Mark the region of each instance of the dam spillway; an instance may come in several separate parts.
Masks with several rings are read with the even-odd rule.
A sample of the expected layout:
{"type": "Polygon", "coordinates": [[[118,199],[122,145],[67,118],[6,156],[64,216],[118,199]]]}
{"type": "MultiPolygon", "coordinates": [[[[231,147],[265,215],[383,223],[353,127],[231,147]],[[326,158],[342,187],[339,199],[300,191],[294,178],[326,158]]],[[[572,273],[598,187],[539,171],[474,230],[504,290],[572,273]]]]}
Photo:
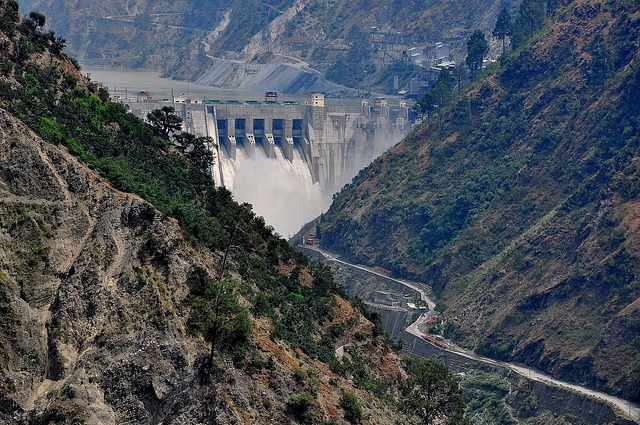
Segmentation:
{"type": "MultiPolygon", "coordinates": [[[[242,149],[243,157],[254,158],[258,150],[268,158],[283,158],[290,161],[299,156],[307,165],[313,182],[319,184],[323,191],[333,193],[349,182],[354,175],[374,159],[407,135],[411,128],[409,109],[404,101],[389,105],[386,99],[363,100],[360,106],[341,106],[325,105],[323,95],[315,94],[309,103],[277,102],[204,101],[186,96],[175,97],[172,103],[149,101],[128,103],[131,112],[144,119],[149,112],[167,105],[172,105],[183,120],[183,130],[196,135],[212,137],[216,145],[214,155],[219,159],[239,160],[238,150],[242,149]],[[276,150],[281,151],[282,155],[276,155],[276,150]]],[[[214,178],[219,184],[228,186],[222,170],[214,170],[214,178]]]]}

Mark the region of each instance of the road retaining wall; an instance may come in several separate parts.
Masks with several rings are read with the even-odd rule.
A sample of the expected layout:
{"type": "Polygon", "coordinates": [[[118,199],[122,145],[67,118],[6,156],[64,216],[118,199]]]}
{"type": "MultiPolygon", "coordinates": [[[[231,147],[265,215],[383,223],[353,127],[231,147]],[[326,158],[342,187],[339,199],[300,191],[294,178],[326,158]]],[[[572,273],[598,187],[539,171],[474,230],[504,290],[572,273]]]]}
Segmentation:
{"type": "MultiPolygon", "coordinates": [[[[534,400],[529,397],[524,399],[516,394],[513,400],[517,402],[518,416],[522,419],[536,416],[538,412],[550,411],[558,416],[562,416],[572,423],[579,423],[599,425],[611,424],[624,425],[636,425],[636,423],[618,415],[609,403],[597,398],[588,396],[564,387],[533,380],[527,380],[528,392],[534,394],[534,400]]],[[[408,332],[404,332],[402,336],[404,341],[403,350],[408,355],[418,356],[437,360],[443,363],[452,371],[456,373],[468,373],[473,371],[493,369],[511,382],[514,387],[521,381],[526,378],[507,368],[499,365],[492,365],[441,349],[408,332]]]]}

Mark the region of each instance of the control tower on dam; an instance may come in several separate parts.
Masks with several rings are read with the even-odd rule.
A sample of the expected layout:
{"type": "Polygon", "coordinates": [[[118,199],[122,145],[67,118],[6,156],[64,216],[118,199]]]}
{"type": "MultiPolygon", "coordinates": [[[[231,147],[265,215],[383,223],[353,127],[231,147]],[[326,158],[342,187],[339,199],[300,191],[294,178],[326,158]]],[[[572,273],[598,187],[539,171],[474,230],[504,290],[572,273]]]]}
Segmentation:
{"type": "MultiPolygon", "coordinates": [[[[384,98],[363,100],[359,106],[336,106],[326,105],[322,94],[314,94],[310,103],[276,102],[265,96],[265,102],[249,101],[205,101],[189,97],[175,97],[172,105],[183,120],[183,130],[199,136],[209,136],[217,143],[220,155],[236,161],[238,149],[243,149],[244,157],[253,158],[257,149],[262,149],[267,157],[276,158],[275,149],[279,148],[287,160],[292,161],[296,149],[308,165],[313,181],[319,183],[323,190],[338,190],[345,184],[361,169],[408,134],[411,128],[408,105],[403,101],[392,105],[384,98]]],[[[142,102],[129,104],[131,112],[143,119],[149,111],[166,106],[166,102],[142,102]]]]}

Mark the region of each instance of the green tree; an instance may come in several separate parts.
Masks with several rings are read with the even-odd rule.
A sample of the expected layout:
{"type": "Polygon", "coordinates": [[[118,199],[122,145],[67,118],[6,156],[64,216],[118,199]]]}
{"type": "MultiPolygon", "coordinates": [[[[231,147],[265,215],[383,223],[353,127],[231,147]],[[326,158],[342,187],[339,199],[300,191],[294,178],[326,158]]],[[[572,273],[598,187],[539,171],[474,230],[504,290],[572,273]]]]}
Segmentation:
{"type": "Polygon", "coordinates": [[[62,52],[66,46],[66,39],[60,36],[56,37],[55,38],[55,34],[52,30],[49,34],[51,34],[51,51],[56,54],[58,54],[62,53],[62,52]]]}
{"type": "Polygon", "coordinates": [[[466,80],[467,76],[467,69],[462,65],[456,65],[456,66],[451,73],[456,82],[456,92],[458,92],[459,93],[462,86],[462,83],[466,80]]]}
{"type": "Polygon", "coordinates": [[[13,39],[13,56],[16,62],[20,63],[25,61],[29,58],[31,53],[32,45],[26,38],[21,38],[13,39]]]}
{"type": "Polygon", "coordinates": [[[403,409],[409,414],[417,416],[423,425],[430,425],[436,423],[463,424],[468,422],[464,417],[465,404],[462,390],[454,376],[444,364],[430,359],[416,360],[414,364],[410,365],[409,376],[402,389],[403,401],[403,409]]]}
{"type": "Polygon", "coordinates": [[[197,268],[192,273],[189,280],[191,303],[191,316],[189,320],[189,326],[191,330],[201,333],[211,345],[209,356],[209,364],[212,365],[215,354],[219,349],[232,353],[235,358],[240,358],[245,352],[251,327],[247,308],[241,304],[233,282],[229,280],[221,279],[217,280],[211,279],[203,269],[197,268]]]}
{"type": "Polygon", "coordinates": [[[497,18],[496,24],[493,30],[492,35],[502,41],[502,53],[505,54],[506,45],[505,41],[507,37],[511,37],[513,33],[513,24],[511,16],[506,7],[503,7],[499,14],[497,18]]]}
{"type": "Polygon", "coordinates": [[[520,7],[519,22],[527,29],[529,37],[533,36],[536,31],[541,28],[545,17],[545,9],[543,0],[523,0],[520,7]]]}
{"type": "Polygon", "coordinates": [[[164,106],[160,109],[156,109],[147,114],[147,119],[153,130],[158,136],[168,140],[171,133],[182,130],[182,118],[177,115],[173,106],[164,106]]]}
{"type": "Polygon", "coordinates": [[[46,22],[46,17],[44,14],[34,11],[33,11],[29,13],[29,15],[27,21],[33,28],[34,29],[41,28],[45,26],[46,22]]]}
{"type": "Polygon", "coordinates": [[[545,0],[523,0],[519,9],[519,14],[514,23],[511,39],[512,45],[516,48],[522,45],[525,41],[533,36],[535,32],[542,27],[545,19],[545,0]]]}
{"type": "Polygon", "coordinates": [[[467,50],[468,54],[466,60],[467,66],[471,69],[473,78],[475,76],[475,72],[479,69],[481,69],[484,58],[489,50],[489,45],[485,37],[484,32],[478,29],[473,32],[467,42],[467,50]]]}
{"type": "Polygon", "coordinates": [[[213,162],[213,155],[211,151],[216,145],[214,139],[210,137],[197,137],[191,133],[183,132],[174,137],[176,144],[176,148],[183,153],[183,154],[192,165],[201,170],[206,172],[213,162]]]}
{"type": "Polygon", "coordinates": [[[434,111],[439,110],[442,106],[446,104],[451,100],[455,81],[451,73],[448,69],[444,69],[439,72],[437,81],[429,91],[418,100],[414,109],[415,110],[426,114],[430,124],[431,115],[434,111]]]}
{"type": "Polygon", "coordinates": [[[362,409],[354,392],[347,391],[342,393],[340,401],[340,406],[344,409],[345,413],[345,419],[354,425],[361,422],[363,414],[362,409]]]}
{"type": "Polygon", "coordinates": [[[288,399],[286,404],[287,406],[287,411],[299,419],[304,423],[308,423],[312,421],[315,413],[310,409],[313,405],[315,398],[312,394],[306,391],[300,392],[302,393],[291,395],[288,399]]]}

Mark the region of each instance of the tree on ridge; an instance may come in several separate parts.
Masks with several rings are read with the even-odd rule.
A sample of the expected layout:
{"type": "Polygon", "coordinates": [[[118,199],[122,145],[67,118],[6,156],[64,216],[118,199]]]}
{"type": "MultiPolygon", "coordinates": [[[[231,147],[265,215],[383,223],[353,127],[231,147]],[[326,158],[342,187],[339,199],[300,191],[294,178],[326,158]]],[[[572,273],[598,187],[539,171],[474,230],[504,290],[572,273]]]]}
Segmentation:
{"type": "Polygon", "coordinates": [[[467,48],[468,54],[465,62],[472,72],[472,77],[475,77],[475,73],[478,69],[482,69],[482,64],[485,56],[489,50],[489,45],[482,30],[476,29],[467,41],[467,48]]]}
{"type": "Polygon", "coordinates": [[[492,33],[492,35],[502,41],[502,54],[504,54],[506,46],[505,41],[506,37],[511,37],[513,33],[513,24],[511,16],[506,7],[503,7],[498,16],[495,27],[492,33]]]}
{"type": "Polygon", "coordinates": [[[465,404],[462,390],[454,376],[443,363],[429,359],[424,360],[420,359],[410,366],[411,373],[402,389],[403,400],[402,407],[408,413],[417,416],[422,424],[427,425],[438,423],[465,425],[471,423],[464,416],[465,404]]]}
{"type": "Polygon", "coordinates": [[[182,126],[182,118],[175,113],[175,107],[166,105],[160,109],[156,109],[147,114],[147,119],[156,134],[161,137],[168,140],[170,135],[174,132],[181,130],[182,126]]]}

